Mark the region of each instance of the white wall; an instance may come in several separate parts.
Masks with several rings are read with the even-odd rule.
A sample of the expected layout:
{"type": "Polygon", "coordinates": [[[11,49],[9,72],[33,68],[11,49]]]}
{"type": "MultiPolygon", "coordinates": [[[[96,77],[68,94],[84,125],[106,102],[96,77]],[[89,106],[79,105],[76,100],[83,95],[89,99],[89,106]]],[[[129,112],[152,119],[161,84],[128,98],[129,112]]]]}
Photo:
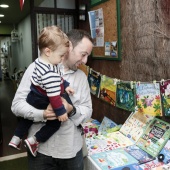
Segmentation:
{"type": "Polygon", "coordinates": [[[31,29],[31,25],[30,16],[28,16],[21,22],[20,22],[17,28],[19,36],[19,40],[17,42],[11,43],[11,52],[12,50],[11,64],[12,71],[16,66],[17,70],[24,70],[26,66],[27,68],[32,61],[32,48],[31,29]]]}

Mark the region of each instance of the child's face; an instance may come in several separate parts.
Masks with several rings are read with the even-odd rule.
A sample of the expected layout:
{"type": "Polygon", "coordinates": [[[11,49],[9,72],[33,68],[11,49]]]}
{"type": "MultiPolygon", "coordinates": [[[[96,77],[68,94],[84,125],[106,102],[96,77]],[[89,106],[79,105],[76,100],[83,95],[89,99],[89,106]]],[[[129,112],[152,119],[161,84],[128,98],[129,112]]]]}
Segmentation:
{"type": "Polygon", "coordinates": [[[51,51],[50,55],[49,55],[48,59],[51,64],[56,65],[60,63],[68,51],[68,47],[63,46],[65,45],[60,45],[55,51],[51,51]]]}

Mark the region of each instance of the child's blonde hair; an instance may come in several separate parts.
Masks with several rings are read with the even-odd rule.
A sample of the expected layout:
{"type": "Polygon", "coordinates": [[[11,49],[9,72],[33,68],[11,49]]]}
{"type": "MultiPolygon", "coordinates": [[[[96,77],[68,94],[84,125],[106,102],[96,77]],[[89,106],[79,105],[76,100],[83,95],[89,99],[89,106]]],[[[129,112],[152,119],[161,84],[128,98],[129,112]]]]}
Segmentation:
{"type": "Polygon", "coordinates": [[[69,40],[65,33],[62,31],[61,30],[59,27],[55,26],[47,26],[49,27],[44,27],[39,36],[38,40],[38,44],[40,52],[41,54],[43,50],[43,49],[48,48],[52,50],[53,51],[54,51],[61,45],[65,45],[63,46],[69,47],[69,40]]]}

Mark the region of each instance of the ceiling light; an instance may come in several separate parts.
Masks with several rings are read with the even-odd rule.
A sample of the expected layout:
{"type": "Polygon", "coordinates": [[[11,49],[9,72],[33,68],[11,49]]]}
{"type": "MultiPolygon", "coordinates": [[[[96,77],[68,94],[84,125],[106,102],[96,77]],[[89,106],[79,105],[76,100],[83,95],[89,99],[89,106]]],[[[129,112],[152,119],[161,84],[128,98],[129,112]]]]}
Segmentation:
{"type": "Polygon", "coordinates": [[[4,15],[2,14],[0,14],[0,17],[4,17],[4,15]]]}
{"type": "Polygon", "coordinates": [[[9,6],[10,5],[2,4],[1,3],[0,7],[4,8],[8,8],[9,6]]]}
{"type": "Polygon", "coordinates": [[[1,24],[1,20],[0,22],[1,24]]]}

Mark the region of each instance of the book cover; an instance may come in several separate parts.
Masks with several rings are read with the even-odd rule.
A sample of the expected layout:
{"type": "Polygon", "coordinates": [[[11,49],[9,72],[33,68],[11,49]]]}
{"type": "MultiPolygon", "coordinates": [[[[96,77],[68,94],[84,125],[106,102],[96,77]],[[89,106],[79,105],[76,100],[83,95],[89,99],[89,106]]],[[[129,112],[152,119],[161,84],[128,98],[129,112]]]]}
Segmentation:
{"type": "Polygon", "coordinates": [[[170,140],[168,140],[168,141],[165,145],[161,151],[158,156],[158,160],[161,162],[164,162],[166,164],[170,163],[170,140]]]}
{"type": "Polygon", "coordinates": [[[107,102],[112,105],[115,106],[116,94],[116,84],[115,84],[113,79],[107,76],[103,75],[101,77],[100,92],[100,99],[105,100],[103,101],[107,102]]]}
{"type": "Polygon", "coordinates": [[[129,146],[125,148],[124,148],[126,152],[127,152],[137,160],[138,160],[139,164],[141,164],[151,161],[155,159],[154,157],[150,155],[146,152],[141,149],[137,146],[136,145],[133,145],[129,146]]]}
{"type": "Polygon", "coordinates": [[[104,117],[102,121],[98,131],[100,135],[101,134],[106,134],[108,129],[110,129],[118,125],[113,121],[105,116],[104,117]]]}
{"type": "Polygon", "coordinates": [[[98,130],[99,126],[91,122],[86,122],[82,124],[83,129],[85,137],[88,138],[94,137],[94,136],[98,135],[98,130]]]}
{"type": "Polygon", "coordinates": [[[90,92],[94,95],[97,95],[95,96],[99,97],[100,90],[100,86],[101,78],[100,73],[97,72],[91,69],[90,70],[88,76],[88,80],[90,88],[90,92]]]}
{"type": "Polygon", "coordinates": [[[116,107],[130,111],[134,111],[135,109],[136,103],[135,92],[135,88],[133,88],[130,82],[127,83],[123,82],[119,82],[117,83],[116,94],[116,107]]]}
{"type": "Polygon", "coordinates": [[[94,136],[93,138],[86,138],[86,142],[88,150],[89,155],[92,155],[97,153],[104,152],[112,150],[119,148],[121,148],[135,144],[131,141],[131,140],[118,131],[116,132],[108,133],[104,135],[101,134],[101,135],[94,136]]]}
{"type": "Polygon", "coordinates": [[[105,152],[104,152],[96,154],[90,156],[92,159],[98,166],[100,168],[103,170],[109,170],[122,167],[126,165],[130,165],[138,163],[138,161],[122,149],[116,149],[111,151],[105,152]]]}
{"type": "Polygon", "coordinates": [[[164,164],[162,165],[161,165],[152,169],[153,170],[169,170],[170,168],[170,164],[164,164]]]}
{"type": "Polygon", "coordinates": [[[153,169],[157,170],[155,169],[159,170],[158,169],[161,170],[162,170],[162,166],[165,164],[162,162],[158,161],[157,157],[156,159],[146,163],[139,165],[139,167],[143,170],[155,170],[153,169]],[[158,168],[161,167],[161,169],[158,168]]]}
{"type": "Polygon", "coordinates": [[[89,73],[89,66],[85,65],[86,64],[81,64],[78,68],[83,71],[86,75],[87,77],[89,73]]]}
{"type": "Polygon", "coordinates": [[[140,168],[140,167],[137,163],[134,163],[127,165],[116,168],[110,169],[113,170],[142,170],[142,168],[140,168]]]}
{"type": "Polygon", "coordinates": [[[167,80],[161,83],[160,84],[160,89],[161,93],[162,103],[163,111],[165,116],[170,116],[170,80],[167,80]]]}
{"type": "Polygon", "coordinates": [[[146,152],[154,157],[158,156],[159,153],[167,142],[170,136],[170,124],[164,121],[157,118],[154,118],[148,126],[145,131],[139,139],[136,144],[139,147],[146,152]]]}
{"type": "Polygon", "coordinates": [[[116,149],[122,147],[122,146],[113,139],[110,139],[103,135],[100,135],[96,136],[92,138],[86,138],[86,142],[88,151],[88,155],[92,155],[97,153],[104,152],[116,149]]]}
{"type": "Polygon", "coordinates": [[[106,134],[106,136],[108,139],[112,139],[113,140],[122,147],[124,147],[129,146],[134,144],[134,142],[124,135],[119,131],[115,131],[117,132],[114,132],[106,134]]]}
{"type": "Polygon", "coordinates": [[[141,136],[145,130],[145,129],[152,120],[153,118],[154,117],[146,114],[140,113],[142,112],[134,111],[136,112],[132,112],[128,118],[122,126],[120,130],[121,134],[122,133],[129,138],[135,142],[139,141],[138,140],[141,136]]]}
{"type": "Polygon", "coordinates": [[[160,91],[160,87],[159,83],[142,83],[140,84],[136,84],[136,98],[138,111],[142,112],[143,113],[154,116],[162,116],[162,109],[161,102],[160,91]]]}

